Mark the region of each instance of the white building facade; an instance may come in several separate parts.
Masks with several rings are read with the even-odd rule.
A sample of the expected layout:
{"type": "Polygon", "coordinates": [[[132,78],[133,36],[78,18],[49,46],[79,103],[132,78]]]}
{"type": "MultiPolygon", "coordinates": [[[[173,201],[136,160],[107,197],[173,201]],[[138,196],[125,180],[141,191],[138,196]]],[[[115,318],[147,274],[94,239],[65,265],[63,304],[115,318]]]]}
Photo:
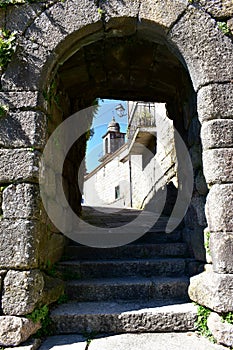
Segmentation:
{"type": "Polygon", "coordinates": [[[178,183],[177,174],[177,162],[175,150],[175,142],[173,122],[167,116],[165,104],[161,103],[128,102],[128,124],[127,141],[125,144],[125,135],[120,132],[120,125],[113,120],[109,125],[107,131],[103,138],[103,144],[104,156],[100,159],[101,164],[85,177],[84,186],[84,200],[85,205],[93,206],[128,207],[128,208],[143,209],[152,203],[160,191],[170,182],[176,188],[178,183]]]}

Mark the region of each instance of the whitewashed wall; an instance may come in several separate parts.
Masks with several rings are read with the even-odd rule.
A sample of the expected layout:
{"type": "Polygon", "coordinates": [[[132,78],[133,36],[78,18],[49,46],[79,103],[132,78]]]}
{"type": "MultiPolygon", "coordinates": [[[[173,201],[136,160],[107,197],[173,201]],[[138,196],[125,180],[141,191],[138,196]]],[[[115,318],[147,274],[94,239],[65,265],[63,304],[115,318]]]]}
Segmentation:
{"type": "Polygon", "coordinates": [[[173,123],[166,115],[166,111],[165,104],[159,103],[161,104],[156,104],[156,118],[157,140],[157,153],[151,160],[143,170],[143,161],[141,155],[131,155],[132,163],[132,180],[133,208],[143,208],[155,195],[157,191],[171,181],[176,188],[178,181],[176,173],[177,166],[176,165],[176,156],[174,138],[174,132],[173,123]]]}
{"type": "MultiPolygon", "coordinates": [[[[157,148],[157,153],[148,163],[144,168],[143,165],[143,155],[131,155],[132,183],[132,203],[134,208],[142,209],[156,194],[157,191],[171,181],[177,188],[176,163],[176,155],[174,141],[174,134],[173,123],[166,115],[166,111],[165,104],[156,104],[157,148]]],[[[84,204],[94,206],[130,207],[130,165],[129,160],[121,162],[127,155],[127,148],[123,147],[116,152],[106,161],[86,177],[84,185],[84,204]],[[115,201],[115,187],[120,185],[120,199],[115,201]]]]}
{"type": "Polygon", "coordinates": [[[127,149],[126,144],[112,156],[96,169],[91,173],[87,176],[84,185],[84,204],[94,206],[103,206],[130,207],[130,199],[129,168],[129,161],[123,161],[124,157],[127,156],[127,149]],[[120,198],[116,200],[115,197],[115,187],[120,185],[120,198]]]}

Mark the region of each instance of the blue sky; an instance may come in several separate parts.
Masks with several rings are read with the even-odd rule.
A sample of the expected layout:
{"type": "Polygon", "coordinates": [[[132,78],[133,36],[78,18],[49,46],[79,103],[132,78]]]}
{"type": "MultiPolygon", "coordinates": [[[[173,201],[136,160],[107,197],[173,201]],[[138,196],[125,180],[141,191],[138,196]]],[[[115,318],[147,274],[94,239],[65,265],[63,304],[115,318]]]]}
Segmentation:
{"type": "Polygon", "coordinates": [[[125,109],[125,113],[127,113],[127,102],[119,100],[99,100],[99,106],[98,113],[95,117],[93,121],[92,128],[94,128],[94,136],[88,141],[87,146],[86,163],[87,171],[89,172],[96,168],[100,164],[98,161],[102,154],[103,148],[103,143],[102,136],[106,133],[108,124],[114,116],[116,121],[120,124],[121,130],[122,132],[126,132],[127,128],[127,115],[122,117],[118,116],[115,109],[117,105],[122,104],[125,109]]]}

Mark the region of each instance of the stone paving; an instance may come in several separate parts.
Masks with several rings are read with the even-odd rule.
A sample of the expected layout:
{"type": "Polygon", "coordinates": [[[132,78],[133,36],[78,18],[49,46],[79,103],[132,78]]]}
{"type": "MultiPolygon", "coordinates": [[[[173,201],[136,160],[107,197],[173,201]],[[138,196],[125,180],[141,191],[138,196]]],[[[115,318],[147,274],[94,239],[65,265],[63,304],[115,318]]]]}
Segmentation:
{"type": "Polygon", "coordinates": [[[227,348],[217,344],[213,344],[207,339],[198,336],[196,333],[189,332],[187,333],[153,333],[131,334],[125,334],[109,336],[104,336],[100,338],[92,340],[89,345],[83,337],[79,335],[70,335],[54,336],[47,339],[38,350],[134,350],[138,349],[143,350],[185,350],[189,349],[194,350],[226,350],[227,348]]]}

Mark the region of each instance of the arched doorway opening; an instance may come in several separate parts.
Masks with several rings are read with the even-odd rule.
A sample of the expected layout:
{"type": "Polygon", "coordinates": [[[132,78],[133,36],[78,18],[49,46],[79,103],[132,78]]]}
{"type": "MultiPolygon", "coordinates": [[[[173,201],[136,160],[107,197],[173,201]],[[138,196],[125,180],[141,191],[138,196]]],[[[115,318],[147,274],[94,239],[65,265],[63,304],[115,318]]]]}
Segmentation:
{"type": "MultiPolygon", "coordinates": [[[[182,60],[174,54],[174,49],[161,34],[157,27],[148,22],[147,36],[143,36],[143,32],[122,36],[101,37],[94,41],[85,37],[85,45],[78,44],[75,53],[61,63],[57,67],[48,91],[51,93],[51,85],[54,97],[50,101],[50,112],[52,116],[50,123],[52,129],[68,116],[91,105],[97,97],[103,98],[120,99],[135,101],[156,102],[162,102],[166,104],[168,117],[173,120],[174,126],[183,140],[191,156],[194,171],[195,185],[189,209],[184,220],[185,225],[184,230],[185,240],[189,243],[189,248],[195,258],[200,261],[205,261],[205,257],[203,231],[206,226],[204,210],[206,196],[208,191],[203,174],[202,165],[202,149],[200,139],[200,126],[197,115],[197,108],[196,95],[187,68],[182,60]],[[151,33],[148,40],[148,30],[151,33]]],[[[85,156],[86,145],[86,134],[74,144],[67,157],[64,166],[65,186],[70,203],[73,209],[79,212],[81,199],[80,184],[77,183],[79,167],[85,156]]],[[[168,194],[167,202],[172,201],[168,194]]]]}
{"type": "MultiPolygon", "coordinates": [[[[130,1],[79,1],[80,7],[72,0],[53,2],[45,5],[41,3],[4,10],[3,23],[12,30],[16,28],[21,35],[16,53],[1,79],[2,89],[1,100],[21,122],[20,126],[26,135],[37,133],[36,128],[27,129],[24,123],[25,119],[50,117],[48,134],[71,115],[91,104],[96,97],[119,98],[148,101],[166,102],[169,115],[190,151],[194,167],[195,187],[189,213],[186,217],[187,238],[193,251],[197,240],[192,234],[196,229],[193,224],[203,224],[206,188],[201,166],[199,129],[196,108],[202,125],[202,139],[204,150],[204,171],[210,190],[206,207],[213,263],[210,273],[205,272],[193,281],[192,299],[219,312],[232,311],[231,283],[232,260],[229,253],[232,249],[232,197],[232,137],[226,130],[232,130],[232,109],[228,108],[232,101],[232,67],[228,64],[232,56],[232,41],[223,34],[217,24],[217,20],[228,19],[228,15],[223,15],[224,9],[216,10],[214,1],[210,2],[210,6],[176,0],[172,2],[130,1]],[[227,288],[222,288],[227,280],[227,288]]],[[[1,224],[3,232],[7,232],[7,243],[1,238],[7,249],[1,259],[1,267],[9,272],[3,274],[3,286],[11,285],[12,276],[30,275],[39,276],[50,258],[54,262],[60,259],[53,252],[60,251],[58,235],[47,225],[41,209],[37,194],[38,186],[38,159],[46,141],[45,133],[46,127],[42,125],[39,139],[25,138],[23,134],[10,135],[2,141],[3,166],[1,170],[1,183],[8,186],[3,191],[2,220],[1,224]],[[17,189],[23,199],[20,203],[29,203],[29,209],[23,215],[11,193],[12,187],[17,189]],[[20,245],[26,246],[26,254],[20,249],[20,245]],[[19,231],[21,240],[16,239],[19,231]]],[[[64,166],[64,171],[67,175],[66,191],[73,208],[79,213],[80,191],[76,185],[76,167],[85,154],[86,134],[70,151],[64,166]]],[[[24,315],[33,310],[40,302],[40,292],[33,304],[18,307],[13,295],[17,294],[24,300],[26,287],[19,293],[3,291],[2,309],[4,314],[24,315]]],[[[29,276],[24,279],[28,284],[27,295],[33,292],[29,276]]],[[[14,130],[18,128],[11,122],[14,130]]],[[[201,231],[200,239],[204,239],[201,231]]]]}

